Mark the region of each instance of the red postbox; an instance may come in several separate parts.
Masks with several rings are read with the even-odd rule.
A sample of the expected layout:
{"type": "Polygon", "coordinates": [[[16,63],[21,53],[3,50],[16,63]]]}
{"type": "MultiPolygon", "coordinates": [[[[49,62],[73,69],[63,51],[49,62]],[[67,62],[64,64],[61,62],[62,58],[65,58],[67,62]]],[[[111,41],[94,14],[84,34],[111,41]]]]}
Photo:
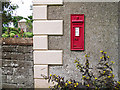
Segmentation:
{"type": "Polygon", "coordinates": [[[84,50],[84,14],[71,14],[71,50],[84,50]]]}

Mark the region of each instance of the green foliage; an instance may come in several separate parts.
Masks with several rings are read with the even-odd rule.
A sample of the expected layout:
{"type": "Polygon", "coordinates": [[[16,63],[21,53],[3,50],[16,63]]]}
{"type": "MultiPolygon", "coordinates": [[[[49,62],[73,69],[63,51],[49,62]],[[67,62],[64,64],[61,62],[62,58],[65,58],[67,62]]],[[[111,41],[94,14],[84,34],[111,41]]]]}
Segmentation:
{"type": "MultiPolygon", "coordinates": [[[[54,84],[56,85],[48,87],[51,88],[53,90],[71,90],[69,89],[73,90],[71,89],[82,88],[87,88],[87,87],[82,85],[82,83],[76,81],[71,79],[70,80],[66,80],[65,82],[64,77],[60,77],[59,75],[55,75],[54,73],[54,75],[50,74],[48,81],[49,82],[53,83],[54,84]],[[55,84],[56,83],[58,84],[55,84]]],[[[47,77],[43,75],[42,75],[46,80],[47,78],[47,77]]]]}
{"type": "Polygon", "coordinates": [[[26,24],[28,28],[28,30],[32,29],[33,27],[32,22],[33,24],[33,21],[32,16],[28,16],[28,18],[23,18],[26,20],[26,24]]]}
{"type": "MultiPolygon", "coordinates": [[[[18,5],[11,4],[11,2],[3,2],[2,5],[2,12],[3,10],[2,17],[2,23],[3,27],[8,27],[10,22],[13,22],[14,27],[18,27],[18,21],[19,21],[24,18],[21,16],[12,16],[14,9],[15,11],[18,7],[18,5]]],[[[4,34],[4,31],[3,32],[4,34]]]]}
{"type": "Polygon", "coordinates": [[[19,27],[18,26],[18,21],[22,20],[24,18],[21,16],[12,16],[12,20],[10,21],[12,21],[15,28],[19,27]]]}
{"type": "Polygon", "coordinates": [[[113,71],[112,67],[113,63],[113,61],[109,62],[110,60],[109,61],[109,56],[106,55],[107,52],[105,52],[101,51],[102,55],[102,58],[101,56],[98,65],[97,63],[97,68],[99,72],[98,79],[96,81],[96,87],[101,88],[105,87],[106,88],[114,88],[114,82],[115,84],[114,78],[114,74],[112,73],[113,71]]]}
{"type": "Polygon", "coordinates": [[[9,37],[14,38],[23,37],[26,38],[24,37],[32,38],[33,37],[33,33],[31,32],[24,32],[22,29],[18,28],[8,28],[4,27],[3,30],[4,28],[4,33],[2,35],[3,38],[8,38],[9,37]]]}
{"type": "Polygon", "coordinates": [[[94,68],[90,68],[89,65],[89,58],[88,60],[89,55],[85,55],[86,59],[86,61],[84,65],[80,64],[81,63],[77,60],[76,59],[74,63],[76,63],[76,66],[78,70],[82,73],[82,77],[84,85],[88,87],[92,87],[93,85],[93,81],[95,80],[94,77],[93,72],[92,74],[91,69],[92,69],[94,68]]]}
{"type": "Polygon", "coordinates": [[[11,22],[13,17],[12,18],[13,11],[17,9],[18,7],[18,5],[14,5],[10,3],[12,2],[2,2],[2,12],[3,10],[2,17],[2,21],[3,27],[8,27],[9,22],[11,22]]]}
{"type": "Polygon", "coordinates": [[[33,37],[33,33],[29,32],[26,32],[24,33],[25,37],[29,37],[29,38],[33,37]]]}
{"type": "Polygon", "coordinates": [[[9,37],[9,35],[7,34],[2,34],[2,37],[5,38],[9,37]]]}
{"type": "MultiPolygon", "coordinates": [[[[96,76],[94,72],[92,67],[91,69],[90,66],[88,65],[90,65],[89,61],[88,57],[89,59],[89,55],[85,55],[86,59],[86,61],[84,65],[81,64],[80,61],[76,60],[75,61],[77,69],[81,72],[79,73],[82,73],[82,78],[81,76],[82,82],[78,82],[74,80],[70,79],[71,80],[66,80],[65,82],[64,77],[60,77],[59,75],[54,75],[56,74],[52,75],[50,73],[50,76],[48,78],[48,82],[50,82],[50,81],[54,83],[52,84],[57,83],[53,86],[50,86],[50,89],[55,90],[69,90],[69,89],[71,90],[81,88],[87,88],[102,89],[104,88],[117,89],[117,90],[120,89],[120,83],[119,81],[115,81],[114,78],[114,74],[112,73],[113,71],[112,66],[114,63],[112,60],[110,63],[110,58],[111,57],[107,56],[107,52],[101,51],[100,51],[102,55],[102,57],[100,57],[100,59],[97,65],[96,64],[96,68],[99,73],[98,72],[96,76]]],[[[42,75],[46,80],[47,78],[47,77],[43,75],[42,75]]]]}
{"type": "Polygon", "coordinates": [[[28,26],[28,30],[31,30],[33,26],[32,25],[33,21],[32,16],[28,16],[28,18],[25,18],[21,16],[12,16],[14,9],[15,11],[18,7],[18,5],[11,4],[11,2],[3,2],[2,5],[2,12],[3,10],[2,17],[2,26],[3,24],[2,30],[2,34],[3,32],[2,37],[6,38],[9,37],[13,37],[11,38],[16,37],[14,38],[19,37],[30,37],[28,38],[33,37],[33,33],[29,32],[25,32],[19,28],[18,27],[18,21],[22,20],[23,19],[27,20],[26,21],[26,25],[28,26]],[[9,25],[10,21],[11,23],[12,21],[15,28],[10,28],[9,25]]]}
{"type": "Polygon", "coordinates": [[[16,35],[14,33],[10,33],[10,37],[12,38],[16,35]]]}
{"type": "Polygon", "coordinates": [[[16,31],[10,31],[10,33],[14,33],[16,35],[19,33],[16,31]]]}
{"type": "Polygon", "coordinates": [[[8,29],[8,27],[2,27],[2,33],[5,33],[8,29]]]}

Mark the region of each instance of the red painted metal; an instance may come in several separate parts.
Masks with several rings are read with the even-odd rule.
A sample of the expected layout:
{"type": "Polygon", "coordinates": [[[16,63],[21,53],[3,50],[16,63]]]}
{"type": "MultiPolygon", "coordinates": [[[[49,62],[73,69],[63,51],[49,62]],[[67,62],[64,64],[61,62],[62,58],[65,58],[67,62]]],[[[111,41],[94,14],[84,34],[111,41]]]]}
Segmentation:
{"type": "Polygon", "coordinates": [[[71,50],[84,50],[84,14],[71,14],[71,50]]]}

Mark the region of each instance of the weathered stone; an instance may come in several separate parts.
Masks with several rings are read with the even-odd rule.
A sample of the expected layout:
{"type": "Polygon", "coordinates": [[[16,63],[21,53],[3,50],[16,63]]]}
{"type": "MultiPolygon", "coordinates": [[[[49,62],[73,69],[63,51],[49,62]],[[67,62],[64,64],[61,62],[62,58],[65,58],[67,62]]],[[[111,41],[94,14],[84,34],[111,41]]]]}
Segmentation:
{"type": "Polygon", "coordinates": [[[118,2],[118,23],[119,27],[118,28],[118,47],[119,45],[118,50],[118,61],[119,59],[118,64],[118,72],[119,82],[120,80],[120,2],[118,2]]]}
{"type": "MultiPolygon", "coordinates": [[[[33,84],[34,78],[33,80],[33,75],[28,77],[27,78],[27,82],[25,84],[25,88],[29,88],[27,87],[31,88],[34,88],[34,82],[33,84]]],[[[32,72],[33,72],[33,71],[32,70],[32,72]]]]}
{"type": "MultiPolygon", "coordinates": [[[[17,84],[17,88],[25,88],[25,85],[23,84],[17,84]]],[[[28,88],[29,88],[29,87],[28,86],[28,88]]]]}
{"type": "Polygon", "coordinates": [[[11,53],[11,59],[16,60],[24,60],[25,55],[22,53],[11,53]]]}
{"type": "Polygon", "coordinates": [[[13,84],[3,83],[2,86],[3,90],[5,88],[17,88],[16,84],[13,84]]]}
{"type": "Polygon", "coordinates": [[[15,80],[14,82],[15,77],[12,75],[7,75],[7,83],[15,84],[15,80]]]}
{"type": "MultiPolygon", "coordinates": [[[[2,35],[2,13],[0,13],[0,39],[2,35]]],[[[0,11],[2,11],[2,2],[0,0],[0,11]]],[[[1,88],[1,87],[0,86],[0,88],[1,88]]]]}
{"type": "Polygon", "coordinates": [[[22,53],[26,53],[27,49],[27,46],[17,46],[16,49],[17,52],[22,53]]]}
{"type": "Polygon", "coordinates": [[[33,61],[33,53],[26,53],[25,56],[25,60],[28,61],[33,61]]]}
{"type": "Polygon", "coordinates": [[[6,52],[12,52],[25,53],[29,53],[30,51],[30,54],[33,50],[32,46],[23,46],[11,45],[3,45],[2,48],[3,51],[6,52]]]}
{"type": "Polygon", "coordinates": [[[0,67],[0,89],[2,89],[2,69],[0,67]]]}
{"type": "Polygon", "coordinates": [[[2,48],[3,51],[6,52],[16,52],[16,46],[14,45],[3,45],[2,48]]]}
{"type": "Polygon", "coordinates": [[[7,83],[7,75],[2,75],[2,83],[7,83]]]}
{"type": "Polygon", "coordinates": [[[0,69],[2,66],[2,59],[0,59],[0,69]]]}
{"type": "Polygon", "coordinates": [[[2,52],[0,52],[0,59],[2,59],[2,52]]]}
{"type": "Polygon", "coordinates": [[[32,53],[33,51],[33,46],[28,46],[27,51],[28,53],[32,53]]]}
{"type": "Polygon", "coordinates": [[[2,57],[2,59],[11,59],[11,54],[8,52],[3,52],[2,57]]]}
{"type": "Polygon", "coordinates": [[[31,38],[2,38],[3,45],[33,45],[33,39],[31,38]]]}
{"type": "Polygon", "coordinates": [[[20,75],[18,76],[14,76],[14,82],[17,83],[21,84],[25,84],[25,83],[27,79],[24,75],[20,75]]]}
{"type": "Polygon", "coordinates": [[[84,57],[85,53],[91,54],[90,55],[90,64],[91,66],[95,66],[98,61],[101,54],[99,52],[101,49],[109,53],[107,53],[110,57],[110,59],[115,61],[114,68],[115,79],[119,80],[118,79],[118,59],[119,61],[118,56],[118,22],[117,24],[118,18],[118,3],[111,3],[103,2],[105,3],[95,2],[64,2],[64,5],[62,6],[48,6],[48,19],[51,20],[63,20],[64,22],[64,35],[62,36],[49,36],[49,47],[48,45],[49,50],[56,50],[60,49],[64,50],[63,57],[63,66],[50,66],[49,70],[50,74],[57,74],[66,78],[64,79],[70,79],[72,78],[76,80],[80,80],[81,73],[76,68],[74,61],[77,57],[81,61],[79,62],[84,63],[85,59],[84,57]],[[71,36],[70,27],[70,15],[73,14],[84,14],[85,16],[85,50],[83,51],[71,51],[70,48],[70,34],[71,36]]]}
{"type": "Polygon", "coordinates": [[[13,70],[12,67],[2,67],[2,74],[5,75],[12,75],[13,74],[13,70]]]}
{"type": "Polygon", "coordinates": [[[12,60],[3,60],[2,62],[2,66],[5,67],[18,67],[19,65],[18,66],[18,61],[12,60]]]}
{"type": "Polygon", "coordinates": [[[29,71],[30,70],[34,69],[32,68],[33,66],[33,62],[21,61],[18,62],[18,67],[16,68],[12,68],[14,69],[13,74],[16,75],[23,75],[21,74],[28,76],[30,74],[29,71]]]}
{"type": "Polygon", "coordinates": [[[0,43],[0,50],[2,50],[2,45],[0,43]]]}
{"type": "Polygon", "coordinates": [[[3,83],[3,88],[31,88],[35,87],[33,85],[33,60],[32,56],[33,58],[33,52],[32,54],[33,48],[32,46],[28,46],[14,45],[3,45],[2,48],[3,48],[2,59],[2,71],[3,79],[2,77],[3,83]]]}

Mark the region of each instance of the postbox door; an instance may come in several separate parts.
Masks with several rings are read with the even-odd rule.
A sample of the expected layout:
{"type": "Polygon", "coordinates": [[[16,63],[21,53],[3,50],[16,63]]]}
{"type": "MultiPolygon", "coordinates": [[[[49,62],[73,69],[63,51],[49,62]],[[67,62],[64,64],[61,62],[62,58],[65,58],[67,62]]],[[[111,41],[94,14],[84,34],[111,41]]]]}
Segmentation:
{"type": "Polygon", "coordinates": [[[71,50],[84,50],[84,15],[79,15],[81,14],[78,15],[74,14],[76,15],[71,15],[71,50]],[[78,17],[79,17],[79,18],[78,19],[78,17]]]}
{"type": "Polygon", "coordinates": [[[82,45],[83,47],[82,42],[83,39],[82,36],[83,38],[82,33],[82,27],[77,26],[75,27],[74,25],[73,30],[73,48],[76,49],[82,49],[83,48],[82,45]]]}

